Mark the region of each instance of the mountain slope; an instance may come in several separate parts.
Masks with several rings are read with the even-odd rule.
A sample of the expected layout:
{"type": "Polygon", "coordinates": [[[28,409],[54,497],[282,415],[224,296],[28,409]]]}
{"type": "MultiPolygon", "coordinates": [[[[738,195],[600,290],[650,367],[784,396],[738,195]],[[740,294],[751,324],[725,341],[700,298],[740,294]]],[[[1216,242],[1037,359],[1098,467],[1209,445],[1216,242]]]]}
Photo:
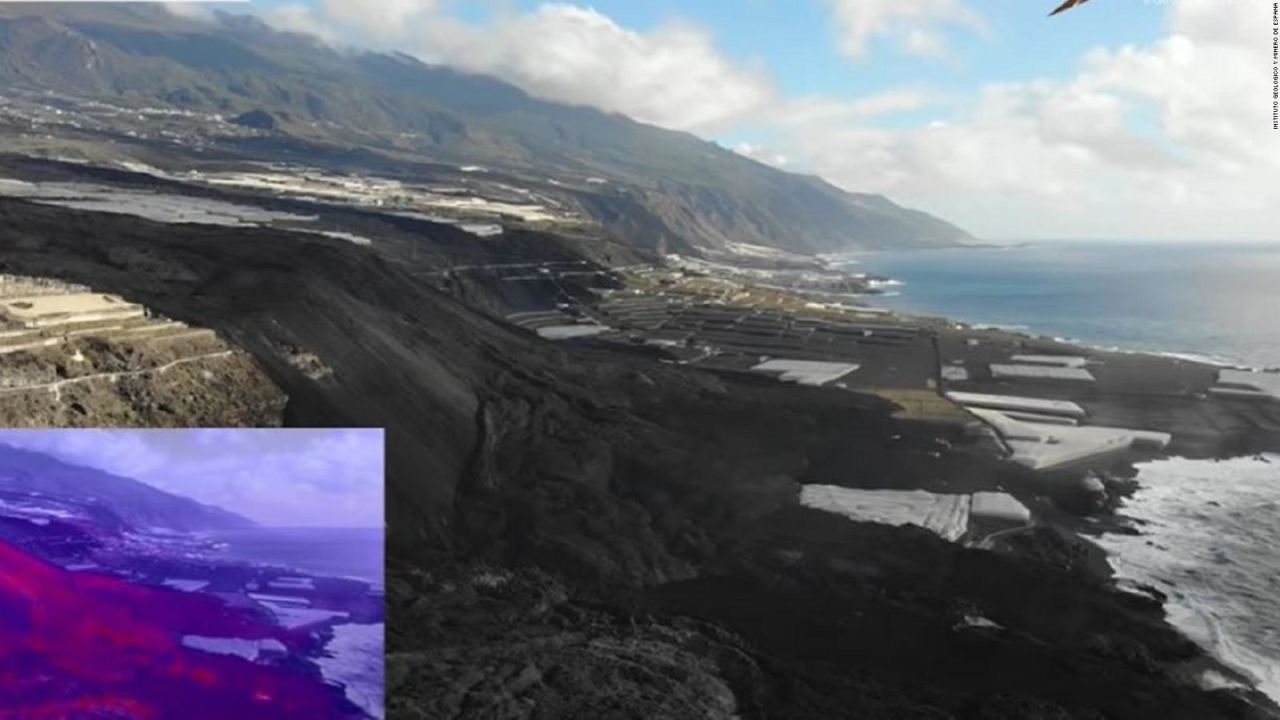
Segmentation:
{"type": "Polygon", "coordinates": [[[972,239],[963,230],[924,213],[900,207],[882,196],[845,192],[817,178],[781,172],[688,134],[645,125],[615,114],[539,100],[502,81],[425,64],[401,54],[340,53],[304,36],[277,32],[252,18],[221,15],[213,23],[180,19],[154,7],[0,4],[0,86],[51,91],[133,105],[156,104],[233,116],[252,111],[270,113],[281,133],[298,139],[346,147],[365,147],[397,157],[483,165],[571,181],[582,193],[582,205],[608,229],[643,247],[719,248],[729,241],[766,245],[802,252],[941,246],[972,239]]]}
{"type": "MultiPolygon", "coordinates": [[[[1160,602],[1134,592],[1114,592],[1088,569],[1092,563],[1050,527],[1034,528],[1025,552],[1007,555],[945,542],[917,528],[860,523],[797,505],[797,485],[827,474],[914,485],[921,480],[989,488],[1015,486],[1026,477],[994,456],[966,451],[927,461],[942,435],[892,419],[888,403],[855,393],[724,378],[628,351],[554,344],[491,318],[421,279],[424,257],[375,252],[342,240],[269,229],[155,223],[133,217],[44,206],[0,198],[0,261],[13,273],[60,277],[126,295],[169,316],[218,330],[253,354],[290,398],[287,421],[296,426],[373,426],[387,429],[388,591],[388,718],[513,716],[512,697],[526,698],[549,716],[605,717],[949,718],[1259,720],[1278,716],[1224,690],[1206,691],[1184,679],[1210,661],[1164,623],[1160,602]],[[320,378],[289,358],[304,348],[334,371],[320,378]],[[973,617],[991,619],[1002,627],[971,626],[973,617]]],[[[454,245],[432,232],[418,238],[437,253],[474,253],[498,239],[454,245]]]]}
{"type": "Polygon", "coordinates": [[[254,526],[252,521],[228,511],[160,490],[146,484],[99,470],[67,463],[45,454],[20,449],[0,444],[0,489],[40,494],[81,502],[97,502],[131,525],[140,528],[163,528],[186,531],[233,529],[254,526]]]}

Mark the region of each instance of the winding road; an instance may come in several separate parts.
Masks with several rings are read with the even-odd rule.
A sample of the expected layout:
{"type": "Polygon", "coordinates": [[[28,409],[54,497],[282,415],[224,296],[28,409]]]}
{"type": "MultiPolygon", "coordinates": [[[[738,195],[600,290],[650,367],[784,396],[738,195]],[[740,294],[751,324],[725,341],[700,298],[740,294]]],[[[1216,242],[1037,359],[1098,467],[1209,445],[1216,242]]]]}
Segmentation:
{"type": "Polygon", "coordinates": [[[231,350],[225,350],[175,360],[160,366],[136,370],[98,373],[46,383],[8,388],[0,388],[0,396],[14,394],[46,390],[54,394],[57,400],[61,400],[61,392],[64,387],[77,384],[90,382],[104,378],[111,382],[115,382],[122,378],[140,376],[152,374],[161,374],[175,367],[185,364],[213,358],[231,356],[235,352],[231,350]]]}

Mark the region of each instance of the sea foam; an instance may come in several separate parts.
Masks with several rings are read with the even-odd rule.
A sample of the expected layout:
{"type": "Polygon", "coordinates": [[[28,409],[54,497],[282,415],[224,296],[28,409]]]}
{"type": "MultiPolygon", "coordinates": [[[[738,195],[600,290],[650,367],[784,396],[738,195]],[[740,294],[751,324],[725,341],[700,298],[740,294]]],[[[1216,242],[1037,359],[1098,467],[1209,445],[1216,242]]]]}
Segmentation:
{"type": "Polygon", "coordinates": [[[1274,521],[1280,505],[1280,455],[1262,455],[1217,461],[1173,458],[1139,464],[1140,489],[1125,503],[1122,514],[1143,522],[1140,535],[1105,534],[1099,542],[1108,552],[1119,577],[1155,586],[1167,595],[1168,620],[1221,661],[1253,679],[1258,689],[1280,702],[1280,605],[1280,576],[1274,570],[1280,562],[1280,530],[1274,521]]]}

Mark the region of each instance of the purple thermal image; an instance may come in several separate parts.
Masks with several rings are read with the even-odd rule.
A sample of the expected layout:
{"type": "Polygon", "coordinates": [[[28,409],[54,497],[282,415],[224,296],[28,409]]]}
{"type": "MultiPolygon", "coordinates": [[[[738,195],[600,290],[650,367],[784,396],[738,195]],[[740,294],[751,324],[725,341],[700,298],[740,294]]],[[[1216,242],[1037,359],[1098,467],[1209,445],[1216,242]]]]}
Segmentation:
{"type": "Polygon", "coordinates": [[[165,720],[169,718],[259,720],[316,720],[383,717],[383,450],[381,430],[56,430],[0,431],[0,718],[165,720]]]}

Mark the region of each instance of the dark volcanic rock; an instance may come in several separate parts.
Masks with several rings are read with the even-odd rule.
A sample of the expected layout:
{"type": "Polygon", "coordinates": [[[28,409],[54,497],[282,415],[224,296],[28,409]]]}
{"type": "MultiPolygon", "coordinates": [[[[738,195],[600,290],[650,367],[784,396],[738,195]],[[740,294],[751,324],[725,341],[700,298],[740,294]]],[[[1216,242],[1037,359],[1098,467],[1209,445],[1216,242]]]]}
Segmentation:
{"type": "Polygon", "coordinates": [[[270,113],[261,109],[256,109],[237,116],[231,120],[232,123],[249,128],[261,130],[273,130],[277,129],[278,125],[276,118],[270,113]]]}
{"type": "MultiPolygon", "coordinates": [[[[285,422],[317,426],[386,427],[391,448],[387,469],[392,476],[419,480],[389,485],[389,504],[397,543],[443,542],[456,485],[467,464],[474,440],[477,387],[493,364],[484,353],[518,354],[516,333],[456,304],[374,255],[348,253],[350,244],[277,231],[253,230],[228,234],[225,229],[205,226],[173,227],[122,217],[71,213],[63,209],[2,202],[0,214],[11,220],[0,233],[0,264],[10,272],[81,279],[103,291],[116,292],[166,314],[219,330],[232,342],[250,351],[289,398],[285,422]],[[316,379],[296,360],[298,350],[315,353],[333,373],[316,379]],[[113,236],[105,252],[87,251],[89,237],[113,236]]],[[[537,351],[522,353],[536,363],[537,351]]]]}
{"type": "Polygon", "coordinates": [[[477,718],[715,718],[727,720],[758,708],[751,696],[763,677],[741,640],[709,624],[686,619],[631,618],[601,607],[586,607],[570,602],[568,589],[549,575],[536,571],[510,571],[473,566],[450,568],[427,575],[413,574],[388,587],[390,608],[403,620],[394,624],[388,664],[389,715],[410,718],[472,717],[477,718]]]}
{"type": "MultiPolygon", "coordinates": [[[[1204,692],[1184,682],[1188,667],[1212,664],[1166,624],[1155,600],[1111,590],[1062,539],[1026,534],[1046,560],[962,548],[917,529],[860,524],[796,505],[798,483],[809,478],[840,478],[865,486],[933,487],[951,460],[929,455],[944,429],[896,422],[882,400],[849,392],[727,379],[619,351],[547,343],[462,304],[424,280],[439,270],[428,261],[485,247],[479,240],[452,250],[447,233],[424,227],[411,255],[386,242],[371,249],[295,232],[166,225],[0,199],[0,271],[60,277],[126,296],[176,318],[213,328],[252,353],[289,398],[288,424],[386,427],[392,573],[388,581],[390,718],[688,717],[867,718],[1276,718],[1260,697],[1204,692]],[[966,627],[967,616],[983,617],[999,627],[966,627]]],[[[1009,479],[993,465],[958,460],[957,488],[990,489],[1009,479]]]]}

